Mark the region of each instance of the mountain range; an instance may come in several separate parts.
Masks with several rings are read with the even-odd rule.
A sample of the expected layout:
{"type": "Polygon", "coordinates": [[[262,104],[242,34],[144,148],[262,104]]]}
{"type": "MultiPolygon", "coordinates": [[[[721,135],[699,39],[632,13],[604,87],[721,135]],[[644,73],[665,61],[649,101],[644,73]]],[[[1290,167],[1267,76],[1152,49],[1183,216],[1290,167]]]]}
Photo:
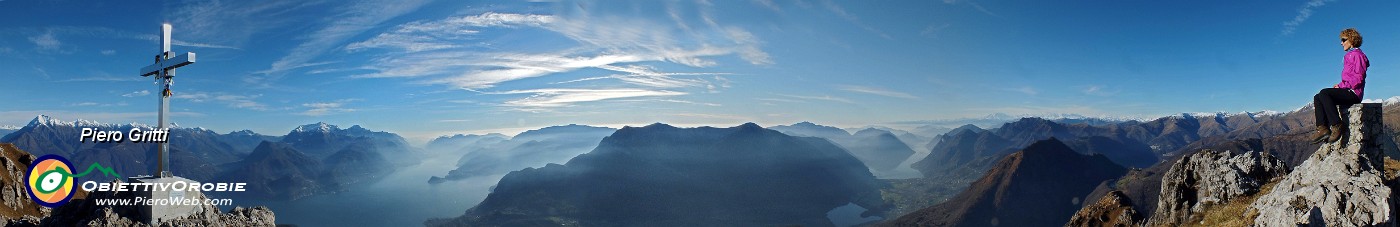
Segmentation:
{"type": "Polygon", "coordinates": [[[496,175],[531,167],[542,167],[550,163],[563,163],[576,156],[594,149],[603,138],[613,133],[617,129],[571,124],[525,131],[513,137],[506,139],[498,134],[493,135],[441,137],[430,142],[430,146],[440,149],[459,149],[455,153],[462,153],[455,169],[448,172],[444,177],[431,177],[429,183],[438,183],[448,180],[458,180],[478,176],[496,175]]]}
{"type": "Polygon", "coordinates": [[[892,226],[1051,226],[1063,224],[1080,208],[1084,196],[1093,190],[1095,186],[1106,180],[1122,175],[1126,170],[1102,155],[1085,155],[1078,153],[1062,142],[1052,137],[1032,144],[999,160],[988,172],[961,193],[942,203],[903,216],[882,224],[892,226]]]}
{"type": "MultiPolygon", "coordinates": [[[[395,167],[419,162],[421,150],[412,147],[401,137],[393,133],[372,131],[356,125],[346,130],[323,122],[299,126],[283,136],[268,136],[245,130],[221,134],[202,128],[170,127],[170,170],[177,175],[199,181],[215,181],[260,182],[253,194],[259,197],[282,199],[296,199],[315,194],[345,190],[349,185],[371,181],[392,171],[395,167]]],[[[109,143],[81,142],[77,140],[82,128],[126,131],[133,128],[151,128],[147,125],[133,124],[112,124],[81,120],[64,121],[41,115],[36,117],[27,125],[0,139],[0,143],[13,143],[17,148],[30,151],[37,155],[56,154],[64,156],[80,167],[97,163],[110,168],[124,177],[151,174],[155,169],[157,146],[153,143],[109,143]]],[[[89,175],[77,180],[109,181],[111,176],[89,175]]]]}
{"type": "Polygon", "coordinates": [[[878,176],[884,178],[896,170],[906,160],[916,153],[908,144],[889,131],[875,128],[868,128],[862,129],[853,134],[839,128],[814,124],[810,122],[801,122],[790,125],[775,126],[768,128],[790,135],[823,138],[831,141],[850,153],[863,162],[878,176]]]}
{"type": "Polygon", "coordinates": [[[555,225],[588,226],[677,226],[700,225],[729,226],[771,226],[780,225],[831,226],[825,214],[834,208],[852,203],[869,209],[864,216],[880,216],[887,207],[880,198],[880,183],[858,159],[826,139],[790,136],[749,123],[731,128],[679,128],[663,124],[622,128],[602,140],[596,148],[563,164],[550,164],[541,168],[528,168],[507,174],[485,200],[456,218],[431,220],[425,223],[430,226],[529,226],[555,225]]]}

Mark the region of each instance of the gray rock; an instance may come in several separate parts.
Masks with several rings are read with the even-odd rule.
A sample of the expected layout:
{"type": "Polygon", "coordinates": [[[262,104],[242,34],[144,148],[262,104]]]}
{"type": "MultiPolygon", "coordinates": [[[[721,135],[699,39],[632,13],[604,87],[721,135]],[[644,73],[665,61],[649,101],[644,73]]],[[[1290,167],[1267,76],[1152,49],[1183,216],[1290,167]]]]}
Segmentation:
{"type": "Polygon", "coordinates": [[[1259,215],[1253,219],[1256,226],[1395,226],[1390,188],[1384,184],[1382,138],[1386,136],[1383,130],[1381,103],[1365,103],[1352,106],[1343,112],[1343,118],[1348,120],[1348,133],[1341,141],[1325,144],[1269,191],[1252,203],[1250,209],[1259,215]]]}
{"type": "Polygon", "coordinates": [[[1120,191],[1111,191],[1104,196],[1097,202],[1087,205],[1075,214],[1065,226],[1068,227],[1099,227],[1104,226],[1121,227],[1140,226],[1143,218],[1133,207],[1132,202],[1120,191]]]}
{"type": "Polygon", "coordinates": [[[1258,192],[1260,187],[1274,178],[1282,176],[1288,172],[1286,165],[1271,154],[1259,152],[1248,152],[1236,154],[1226,151],[1203,150],[1179,160],[1163,176],[1160,196],[1156,211],[1150,220],[1148,226],[1176,226],[1189,221],[1192,215],[1202,212],[1207,204],[1219,204],[1241,196],[1251,195],[1258,192]]]}

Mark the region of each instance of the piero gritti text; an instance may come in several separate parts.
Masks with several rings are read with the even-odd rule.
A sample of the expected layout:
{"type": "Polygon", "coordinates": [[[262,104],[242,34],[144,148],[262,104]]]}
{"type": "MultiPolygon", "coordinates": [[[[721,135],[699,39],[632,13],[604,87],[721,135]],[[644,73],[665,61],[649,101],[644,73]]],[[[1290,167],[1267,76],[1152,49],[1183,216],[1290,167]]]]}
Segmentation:
{"type": "Polygon", "coordinates": [[[121,131],[107,131],[96,128],[92,128],[84,127],[80,134],[80,141],[84,143],[90,142],[105,143],[115,142],[118,143],[126,142],[141,143],[164,143],[168,141],[169,129],[151,129],[143,130],[139,128],[132,128],[124,133],[121,131]]]}

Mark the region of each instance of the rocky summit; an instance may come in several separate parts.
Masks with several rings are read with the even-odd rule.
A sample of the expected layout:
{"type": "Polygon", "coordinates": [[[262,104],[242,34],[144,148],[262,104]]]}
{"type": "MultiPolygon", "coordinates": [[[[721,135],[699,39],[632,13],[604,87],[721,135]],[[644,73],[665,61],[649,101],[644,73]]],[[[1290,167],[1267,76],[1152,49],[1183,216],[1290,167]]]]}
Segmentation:
{"type": "Polygon", "coordinates": [[[1247,215],[1254,215],[1254,226],[1393,226],[1397,223],[1394,215],[1395,205],[1392,196],[1392,189],[1385,184],[1383,154],[1385,153],[1381,139],[1385,134],[1382,123],[1381,105],[1377,103],[1363,103],[1345,109],[1342,117],[1348,120],[1347,133],[1340,142],[1325,144],[1280,181],[1271,191],[1254,201],[1247,215]]]}
{"type": "Polygon", "coordinates": [[[1177,226],[1202,217],[1194,217],[1203,212],[1208,205],[1220,204],[1235,198],[1258,193],[1260,188],[1274,178],[1286,174],[1288,169],[1281,160],[1269,154],[1257,152],[1247,152],[1239,154],[1233,154],[1227,151],[1204,150],[1178,160],[1163,176],[1160,196],[1155,213],[1149,221],[1149,226],[1177,226]]]}
{"type": "MultiPolygon", "coordinates": [[[[133,192],[87,192],[79,189],[68,203],[55,209],[40,206],[28,197],[25,191],[24,175],[35,156],[8,143],[0,143],[0,163],[7,172],[0,175],[0,186],[4,189],[0,196],[0,224],[6,226],[150,226],[140,221],[140,206],[98,205],[96,199],[133,199],[133,192]]],[[[246,226],[275,226],[275,214],[266,207],[243,208],[237,206],[225,214],[218,207],[211,205],[202,205],[195,213],[189,216],[161,222],[158,226],[223,226],[227,227],[246,226]]],[[[195,193],[197,200],[207,199],[200,193],[195,193]]]]}

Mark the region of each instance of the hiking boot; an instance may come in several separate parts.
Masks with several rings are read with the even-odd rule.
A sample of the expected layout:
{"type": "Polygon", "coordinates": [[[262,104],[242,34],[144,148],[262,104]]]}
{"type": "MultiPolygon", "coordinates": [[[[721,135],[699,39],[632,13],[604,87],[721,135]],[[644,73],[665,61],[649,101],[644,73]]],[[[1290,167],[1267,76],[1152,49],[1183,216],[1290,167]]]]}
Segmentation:
{"type": "Polygon", "coordinates": [[[1329,127],[1325,126],[1319,125],[1315,134],[1310,141],[1313,143],[1320,143],[1324,141],[1329,138],[1331,132],[1329,129],[1329,127]]]}
{"type": "Polygon", "coordinates": [[[1339,140],[1344,132],[1343,127],[1342,129],[1342,124],[1338,124],[1330,127],[1331,134],[1327,141],[1329,143],[1335,142],[1339,140]]]}

